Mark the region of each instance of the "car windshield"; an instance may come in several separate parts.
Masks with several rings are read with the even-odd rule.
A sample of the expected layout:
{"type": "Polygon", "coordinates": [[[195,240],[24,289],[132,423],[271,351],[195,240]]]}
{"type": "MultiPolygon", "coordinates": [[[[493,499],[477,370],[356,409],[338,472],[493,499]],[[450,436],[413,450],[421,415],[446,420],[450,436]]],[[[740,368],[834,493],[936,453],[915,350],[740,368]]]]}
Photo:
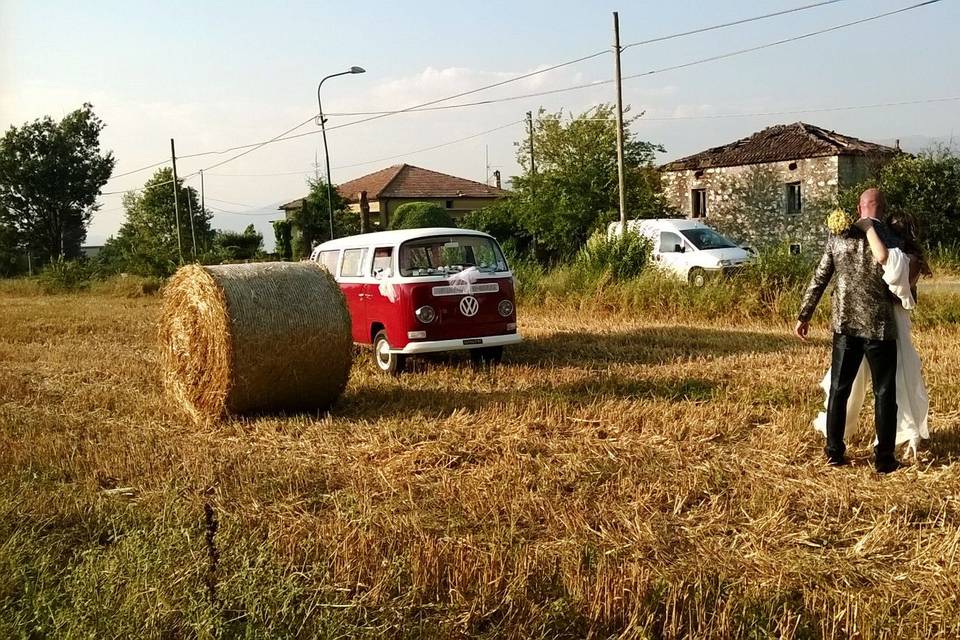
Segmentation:
{"type": "Polygon", "coordinates": [[[400,251],[400,272],[403,277],[420,276],[445,276],[457,273],[471,267],[476,267],[479,271],[492,273],[507,270],[506,262],[499,247],[495,241],[485,236],[455,235],[430,237],[409,241],[402,245],[400,251]]]}
{"type": "Polygon", "coordinates": [[[736,247],[736,245],[710,228],[696,228],[694,229],[681,230],[682,235],[698,249],[702,250],[732,248],[736,247]]]}

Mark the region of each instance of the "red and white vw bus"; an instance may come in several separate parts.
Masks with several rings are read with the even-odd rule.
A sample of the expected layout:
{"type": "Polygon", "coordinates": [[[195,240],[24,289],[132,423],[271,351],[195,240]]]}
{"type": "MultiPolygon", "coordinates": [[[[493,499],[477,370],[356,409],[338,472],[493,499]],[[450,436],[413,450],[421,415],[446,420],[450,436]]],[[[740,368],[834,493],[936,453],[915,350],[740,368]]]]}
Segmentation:
{"type": "Polygon", "coordinates": [[[385,372],[398,373],[403,370],[407,356],[457,350],[469,350],[475,361],[499,362],[504,346],[521,342],[517,327],[513,277],[498,243],[492,236],[478,231],[454,228],[422,228],[371,233],[336,239],[317,246],[310,257],[335,275],[345,296],[352,319],[353,340],[357,343],[374,345],[374,358],[378,367],[385,372]]]}

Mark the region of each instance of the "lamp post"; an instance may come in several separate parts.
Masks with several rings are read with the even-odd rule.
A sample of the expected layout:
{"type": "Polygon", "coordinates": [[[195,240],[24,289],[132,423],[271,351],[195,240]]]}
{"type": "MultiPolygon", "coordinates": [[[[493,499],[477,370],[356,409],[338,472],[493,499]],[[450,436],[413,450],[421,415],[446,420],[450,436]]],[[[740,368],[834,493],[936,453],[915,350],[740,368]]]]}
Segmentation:
{"type": "Polygon", "coordinates": [[[344,75],[364,73],[366,70],[358,66],[353,66],[345,71],[329,75],[323,78],[318,85],[317,93],[319,113],[318,119],[322,130],[322,134],[325,156],[328,207],[330,239],[334,239],[334,230],[332,202],[331,170],[325,128],[325,119],[323,115],[321,97],[321,89],[323,82],[331,78],[344,75]]]}

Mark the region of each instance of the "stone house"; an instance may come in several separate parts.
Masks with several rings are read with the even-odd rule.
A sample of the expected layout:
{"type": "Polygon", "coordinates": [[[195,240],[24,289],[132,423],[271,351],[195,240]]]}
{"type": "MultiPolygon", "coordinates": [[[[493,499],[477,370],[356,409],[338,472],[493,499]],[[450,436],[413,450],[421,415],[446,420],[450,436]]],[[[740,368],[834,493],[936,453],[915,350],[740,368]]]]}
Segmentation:
{"type": "MultiPolygon", "coordinates": [[[[396,208],[407,202],[432,202],[447,210],[455,221],[471,212],[488,205],[507,194],[503,189],[466,179],[406,164],[398,164],[338,185],[337,191],[349,204],[351,210],[361,216],[364,230],[386,229],[396,208]]],[[[291,212],[302,208],[304,199],[300,198],[281,205],[279,209],[284,210],[289,220],[291,212]]]]}
{"type": "Polygon", "coordinates": [[[900,153],[899,149],[865,141],[800,122],[773,126],[742,139],[667,163],[661,167],[661,184],[669,201],[684,217],[699,218],[741,244],[756,247],[789,244],[793,252],[819,251],[826,236],[824,217],[834,203],[839,190],[852,187],[874,175],[887,160],[900,153]]]}

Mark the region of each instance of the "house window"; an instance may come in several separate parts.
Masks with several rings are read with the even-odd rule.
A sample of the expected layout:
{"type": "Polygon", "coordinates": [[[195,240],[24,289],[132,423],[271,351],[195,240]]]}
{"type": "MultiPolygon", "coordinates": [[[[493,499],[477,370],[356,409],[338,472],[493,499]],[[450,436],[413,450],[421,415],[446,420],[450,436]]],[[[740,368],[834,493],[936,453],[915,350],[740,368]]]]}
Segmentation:
{"type": "Polygon", "coordinates": [[[340,273],[341,277],[358,277],[362,275],[362,264],[365,252],[365,249],[347,249],[344,252],[340,273]]]}
{"type": "Polygon", "coordinates": [[[785,184],[785,212],[788,214],[799,214],[801,211],[802,202],[801,197],[801,182],[793,182],[785,184]]]}
{"type": "Polygon", "coordinates": [[[706,189],[693,189],[691,192],[691,210],[693,218],[701,218],[707,216],[707,208],[706,189]]]}
{"type": "Polygon", "coordinates": [[[453,207],[453,200],[446,200],[445,203],[445,207],[448,209],[452,209],[453,207]]]}

